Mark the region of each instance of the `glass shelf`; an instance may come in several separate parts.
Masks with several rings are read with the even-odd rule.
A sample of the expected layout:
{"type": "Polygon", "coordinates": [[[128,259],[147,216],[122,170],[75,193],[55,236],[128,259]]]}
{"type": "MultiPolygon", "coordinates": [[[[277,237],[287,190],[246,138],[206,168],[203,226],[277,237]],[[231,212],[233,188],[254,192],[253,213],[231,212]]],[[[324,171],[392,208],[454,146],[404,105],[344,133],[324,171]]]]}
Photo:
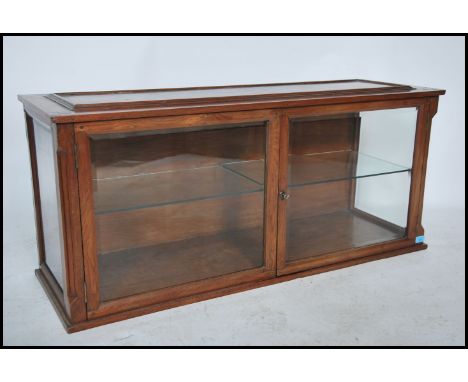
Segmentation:
{"type": "MultiPolygon", "coordinates": [[[[347,151],[341,151],[312,154],[290,155],[288,172],[289,176],[288,187],[296,187],[311,184],[381,175],[403,172],[408,172],[412,169],[355,151],[345,150],[347,151]]],[[[243,175],[247,178],[260,184],[263,184],[263,171],[264,165],[263,161],[249,161],[245,162],[229,163],[223,166],[243,175]]]]}
{"type": "Polygon", "coordinates": [[[244,174],[235,172],[220,166],[209,166],[205,167],[141,174],[128,176],[99,179],[94,179],[95,201],[96,214],[102,214],[120,211],[131,210],[192,201],[251,193],[263,191],[263,186],[248,178],[244,174]]]}
{"type": "MultiPolygon", "coordinates": [[[[96,213],[100,214],[185,202],[230,196],[263,191],[265,164],[263,160],[252,160],[226,163],[219,166],[211,166],[153,173],[146,173],[128,176],[99,179],[94,179],[96,213]]],[[[402,166],[364,154],[353,151],[339,151],[327,153],[298,155],[289,155],[289,187],[296,187],[312,184],[411,171],[410,168],[402,166]]]]}
{"type": "Polygon", "coordinates": [[[294,155],[290,155],[289,166],[289,185],[290,187],[341,180],[352,179],[411,171],[411,168],[406,167],[358,152],[354,151],[338,151],[318,154],[294,155]]]}

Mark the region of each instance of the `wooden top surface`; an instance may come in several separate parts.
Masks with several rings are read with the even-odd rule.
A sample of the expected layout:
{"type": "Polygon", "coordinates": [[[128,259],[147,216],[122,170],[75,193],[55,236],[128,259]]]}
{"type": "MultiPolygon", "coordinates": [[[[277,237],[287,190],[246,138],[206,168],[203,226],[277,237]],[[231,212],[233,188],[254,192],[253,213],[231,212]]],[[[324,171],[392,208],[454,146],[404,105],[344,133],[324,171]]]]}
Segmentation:
{"type": "Polygon", "coordinates": [[[291,102],[309,100],[315,104],[331,103],[342,102],[351,97],[366,98],[370,96],[402,98],[409,98],[413,96],[423,96],[420,92],[431,93],[427,95],[439,95],[445,92],[440,90],[424,88],[416,88],[406,85],[358,79],[350,80],[246,85],[160,89],[107,91],[99,92],[78,92],[56,93],[40,95],[19,96],[20,101],[25,104],[31,104],[49,116],[54,122],[75,122],[83,119],[78,116],[126,111],[128,113],[144,110],[163,110],[181,108],[197,108],[213,106],[237,105],[253,103],[265,108],[274,107],[289,107],[291,102]]]}

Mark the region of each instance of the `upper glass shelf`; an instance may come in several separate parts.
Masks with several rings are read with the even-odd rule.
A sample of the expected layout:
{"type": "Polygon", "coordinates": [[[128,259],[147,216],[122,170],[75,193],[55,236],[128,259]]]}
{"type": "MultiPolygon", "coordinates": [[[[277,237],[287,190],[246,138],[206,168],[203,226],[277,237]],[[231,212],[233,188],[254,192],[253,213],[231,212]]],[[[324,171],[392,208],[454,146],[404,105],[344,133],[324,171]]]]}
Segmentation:
{"type": "MultiPolygon", "coordinates": [[[[255,192],[263,192],[265,165],[264,159],[232,162],[221,165],[133,175],[100,179],[94,179],[96,193],[95,198],[95,206],[97,214],[151,207],[169,204],[238,195],[255,192]]],[[[297,187],[311,184],[388,174],[411,171],[409,168],[354,151],[338,151],[318,154],[290,155],[288,172],[289,180],[289,187],[297,187]]]]}
{"type": "Polygon", "coordinates": [[[338,151],[325,153],[305,155],[290,155],[289,160],[289,187],[295,187],[309,184],[373,176],[375,176],[409,171],[412,169],[355,151],[338,151]]]}
{"type": "MultiPolygon", "coordinates": [[[[288,167],[288,183],[289,187],[296,187],[310,184],[358,178],[411,171],[411,168],[392,163],[378,158],[354,151],[337,151],[315,154],[290,155],[288,167]]],[[[248,161],[225,164],[224,167],[239,173],[252,180],[263,185],[263,170],[264,166],[263,161],[248,161]]]]}
{"type": "Polygon", "coordinates": [[[238,195],[263,191],[263,185],[256,183],[243,174],[231,171],[219,166],[206,166],[206,167],[182,169],[171,171],[164,171],[153,173],[145,173],[127,176],[119,176],[101,179],[93,179],[95,193],[94,200],[96,212],[98,214],[152,207],[177,203],[238,195]]]}

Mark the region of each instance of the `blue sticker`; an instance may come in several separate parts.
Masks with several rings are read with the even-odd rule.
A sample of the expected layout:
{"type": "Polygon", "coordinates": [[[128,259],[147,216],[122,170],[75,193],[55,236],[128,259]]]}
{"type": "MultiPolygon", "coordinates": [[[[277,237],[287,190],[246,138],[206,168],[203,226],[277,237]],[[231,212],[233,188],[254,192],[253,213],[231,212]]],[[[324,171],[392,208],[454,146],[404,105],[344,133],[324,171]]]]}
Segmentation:
{"type": "Polygon", "coordinates": [[[422,234],[421,236],[417,236],[415,239],[415,243],[418,244],[423,243],[425,238],[422,234]]]}

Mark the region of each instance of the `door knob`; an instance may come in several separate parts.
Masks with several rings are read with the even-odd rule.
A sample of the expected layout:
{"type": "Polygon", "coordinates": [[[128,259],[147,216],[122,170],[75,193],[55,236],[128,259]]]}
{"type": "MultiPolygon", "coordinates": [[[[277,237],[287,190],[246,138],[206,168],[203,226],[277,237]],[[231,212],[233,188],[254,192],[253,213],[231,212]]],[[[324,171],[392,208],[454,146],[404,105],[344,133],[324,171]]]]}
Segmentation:
{"type": "Polygon", "coordinates": [[[286,200],[290,198],[290,194],[287,193],[283,191],[282,190],[279,194],[279,195],[282,200],[286,200]]]}

